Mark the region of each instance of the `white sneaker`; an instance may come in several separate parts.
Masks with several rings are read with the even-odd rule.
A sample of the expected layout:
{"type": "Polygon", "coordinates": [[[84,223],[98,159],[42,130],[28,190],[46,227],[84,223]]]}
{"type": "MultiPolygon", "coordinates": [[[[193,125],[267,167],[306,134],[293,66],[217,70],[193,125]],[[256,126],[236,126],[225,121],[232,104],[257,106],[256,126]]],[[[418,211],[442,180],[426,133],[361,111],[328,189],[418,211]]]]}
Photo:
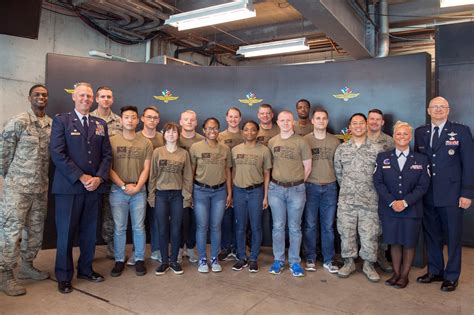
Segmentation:
{"type": "Polygon", "coordinates": [[[151,259],[157,261],[161,263],[162,261],[161,251],[159,250],[155,251],[154,250],[151,254],[151,259]]]}
{"type": "Polygon", "coordinates": [[[328,263],[324,263],[323,265],[324,269],[325,269],[330,273],[338,273],[339,269],[332,261],[328,263]]]}
{"type": "Polygon", "coordinates": [[[193,248],[187,248],[186,251],[186,256],[188,256],[189,262],[194,263],[195,263],[199,260],[198,259],[193,248]]]}
{"type": "Polygon", "coordinates": [[[198,272],[203,273],[208,273],[209,271],[209,267],[207,263],[207,260],[205,258],[200,260],[198,268],[198,272]]]}
{"type": "Polygon", "coordinates": [[[310,259],[309,258],[306,262],[305,270],[308,271],[310,271],[315,272],[316,270],[316,265],[314,261],[315,260],[310,259]]]}
{"type": "Polygon", "coordinates": [[[211,261],[211,267],[213,272],[221,272],[222,270],[222,268],[217,259],[218,258],[212,258],[211,261]]]}
{"type": "Polygon", "coordinates": [[[135,256],[133,251],[131,255],[128,259],[126,263],[126,264],[130,266],[134,266],[135,264],[135,256]]]}

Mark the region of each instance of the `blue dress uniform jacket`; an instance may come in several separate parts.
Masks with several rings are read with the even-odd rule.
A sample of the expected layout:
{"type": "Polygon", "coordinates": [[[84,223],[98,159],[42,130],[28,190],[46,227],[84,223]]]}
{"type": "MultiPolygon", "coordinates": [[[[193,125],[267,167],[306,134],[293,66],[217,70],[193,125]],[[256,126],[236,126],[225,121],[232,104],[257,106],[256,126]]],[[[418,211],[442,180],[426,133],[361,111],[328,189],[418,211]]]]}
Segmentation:
{"type": "MultiPolygon", "coordinates": [[[[54,118],[52,125],[50,148],[51,158],[56,167],[54,177],[52,188],[52,194],[75,194],[88,193],[79,179],[83,174],[87,174],[100,177],[105,180],[108,179],[112,156],[111,148],[108,135],[107,124],[101,119],[89,115],[89,133],[86,135],[81,122],[74,111],[69,113],[59,114],[54,118]]],[[[97,193],[105,193],[105,188],[102,183],[96,190],[97,193]]]]}
{"type": "Polygon", "coordinates": [[[459,197],[465,197],[470,199],[474,199],[474,164],[472,159],[474,158],[474,147],[471,133],[468,127],[463,125],[447,121],[440,135],[436,148],[431,148],[430,144],[431,136],[431,126],[430,124],[417,128],[415,132],[415,143],[414,150],[427,156],[429,160],[431,171],[431,187],[425,197],[425,202],[437,207],[448,207],[453,206],[457,207],[459,202],[459,197]]]}
{"type": "Polygon", "coordinates": [[[402,170],[399,169],[398,160],[394,149],[391,151],[378,153],[377,160],[376,170],[373,176],[375,187],[379,196],[379,214],[382,216],[389,216],[403,218],[419,218],[423,217],[423,197],[428,189],[430,181],[428,161],[427,157],[421,154],[410,151],[402,170]],[[405,200],[408,206],[403,212],[395,212],[389,205],[396,200],[405,200]]]}

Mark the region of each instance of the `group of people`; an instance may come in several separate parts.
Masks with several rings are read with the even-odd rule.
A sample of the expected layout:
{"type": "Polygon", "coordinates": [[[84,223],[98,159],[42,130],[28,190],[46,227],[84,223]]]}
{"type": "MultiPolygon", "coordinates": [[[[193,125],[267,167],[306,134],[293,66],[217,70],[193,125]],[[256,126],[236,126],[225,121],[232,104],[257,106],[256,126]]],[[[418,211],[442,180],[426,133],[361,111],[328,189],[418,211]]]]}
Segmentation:
{"type": "Polygon", "coordinates": [[[241,111],[233,106],[226,111],[227,128],[222,133],[219,119],[212,117],[203,120],[201,136],[197,131],[197,114],[191,110],[182,111],[179,123],[167,122],[160,133],[157,129],[161,115],[156,107],[147,107],[141,115],[135,106],[122,106],[119,115],[112,113],[113,93],[107,86],[96,89],[97,110],[90,112],[95,97],[90,83],[81,82],[75,85],[73,94],[74,110],[51,118],[45,113],[49,93],[44,85],[35,85],[28,91],[31,109],[14,117],[5,124],[0,141],[0,175],[4,177],[4,195],[0,210],[0,290],[11,296],[26,294],[26,289],[17,283],[13,271],[20,255],[19,279],[45,280],[51,275],[33,266],[33,261],[41,247],[44,223],[47,210],[49,159],[55,167],[51,192],[54,196],[57,243],[55,270],[59,293],[71,293],[74,270],[72,251],[76,231],[79,235],[80,256],[77,265],[77,278],[100,283],[105,278],[91,268],[95,253],[97,221],[102,208],[102,236],[107,245],[107,256],[116,261],[109,275],[116,278],[122,274],[126,264],[135,266],[136,276],[145,275],[145,220],[150,221],[151,259],[161,261],[154,274],[163,275],[169,270],[182,275],[181,261],[185,254],[191,262],[196,262],[200,273],[223,271],[220,261],[235,259],[233,271],[259,272],[258,258],[262,241],[262,217],[264,209],[270,209],[272,220],[272,245],[274,260],[269,269],[270,274],[280,274],[285,268],[286,229],[289,237],[288,262],[292,276],[299,277],[316,270],[317,244],[321,244],[323,269],[345,279],[356,271],[355,259],[360,256],[363,261],[362,271],[371,282],[381,281],[374,265],[393,274],[384,284],[398,288],[407,287],[420,231],[423,226],[428,259],[428,272],[416,279],[421,283],[442,282],[442,291],[455,291],[461,268],[462,216],[474,196],[474,173],[469,159],[474,156],[472,137],[467,126],[448,121],[449,102],[441,97],[432,98],[427,109],[432,123],[416,128],[414,150],[409,147],[414,132],[408,123],[398,121],[393,128],[393,138],[382,132],[384,122],[383,113],[377,109],[353,114],[348,121],[351,139],[343,143],[328,131],[329,113],[319,106],[311,112],[311,103],[303,98],[296,103],[297,121],[290,110],[280,111],[274,124],[272,105],[264,104],[257,109],[258,122],[251,120],[241,122],[241,111]],[[341,239],[341,254],[344,264],[340,267],[335,263],[334,221],[341,239]],[[131,219],[134,252],[127,260],[125,249],[129,214],[131,219]],[[444,234],[448,247],[448,261],[444,263],[443,254],[444,234]],[[386,254],[389,244],[392,263],[388,263],[386,254]],[[141,119],[144,130],[135,131],[141,119]],[[210,237],[210,256],[207,252],[208,233],[210,237]]]}

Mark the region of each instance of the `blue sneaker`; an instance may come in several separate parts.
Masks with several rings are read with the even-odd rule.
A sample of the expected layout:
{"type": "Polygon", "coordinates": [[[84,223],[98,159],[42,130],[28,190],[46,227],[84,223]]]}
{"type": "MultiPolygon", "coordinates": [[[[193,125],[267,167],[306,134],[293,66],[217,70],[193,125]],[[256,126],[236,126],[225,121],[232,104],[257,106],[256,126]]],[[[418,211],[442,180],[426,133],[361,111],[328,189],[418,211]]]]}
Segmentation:
{"type": "Polygon", "coordinates": [[[293,276],[298,277],[303,277],[304,275],[304,271],[300,264],[298,263],[292,263],[294,264],[290,264],[290,269],[292,273],[293,276]]]}
{"type": "Polygon", "coordinates": [[[281,272],[284,268],[284,262],[276,260],[275,260],[271,267],[270,266],[269,273],[276,275],[280,274],[281,272]]]}

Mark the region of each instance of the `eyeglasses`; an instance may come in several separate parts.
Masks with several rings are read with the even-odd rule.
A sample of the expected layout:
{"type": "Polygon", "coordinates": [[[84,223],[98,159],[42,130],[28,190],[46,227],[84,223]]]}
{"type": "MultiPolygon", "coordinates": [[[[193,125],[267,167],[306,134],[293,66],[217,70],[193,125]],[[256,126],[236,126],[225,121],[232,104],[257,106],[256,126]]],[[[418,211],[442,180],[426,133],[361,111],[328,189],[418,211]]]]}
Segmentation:
{"type": "Polygon", "coordinates": [[[438,105],[433,105],[428,107],[431,109],[442,110],[444,110],[449,108],[449,106],[439,105],[438,105]]]}
{"type": "Polygon", "coordinates": [[[216,127],[208,127],[203,129],[208,132],[218,131],[220,129],[216,127]]]}
{"type": "Polygon", "coordinates": [[[159,120],[159,116],[150,116],[148,115],[144,117],[147,119],[152,120],[159,120]]]}

